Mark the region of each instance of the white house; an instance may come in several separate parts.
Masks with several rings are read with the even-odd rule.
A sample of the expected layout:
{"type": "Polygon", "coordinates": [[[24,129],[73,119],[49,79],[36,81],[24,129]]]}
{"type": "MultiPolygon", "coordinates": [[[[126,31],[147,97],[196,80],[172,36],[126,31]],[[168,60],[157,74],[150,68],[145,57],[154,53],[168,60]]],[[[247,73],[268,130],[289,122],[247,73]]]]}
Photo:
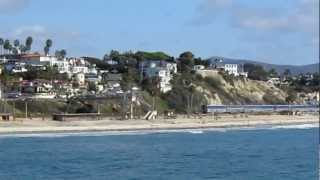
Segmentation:
{"type": "Polygon", "coordinates": [[[267,83],[270,85],[280,85],[281,81],[280,82],[280,78],[276,77],[278,78],[272,78],[268,79],[267,83]]]}
{"type": "Polygon", "coordinates": [[[86,73],[90,74],[94,74],[97,75],[98,73],[98,71],[95,64],[93,64],[88,67],[88,72],[86,73]]]}
{"type": "Polygon", "coordinates": [[[69,62],[65,59],[60,60],[52,61],[50,65],[52,66],[56,66],[58,69],[59,73],[69,73],[70,66],[69,62]]]}
{"type": "Polygon", "coordinates": [[[82,58],[70,58],[66,59],[69,61],[70,68],[69,69],[69,73],[71,74],[84,73],[84,74],[88,73],[88,67],[84,59],[82,58]]]}
{"type": "Polygon", "coordinates": [[[195,65],[193,68],[194,71],[203,70],[205,69],[205,66],[203,65],[195,65]]]}
{"type": "Polygon", "coordinates": [[[150,78],[155,77],[159,77],[160,81],[159,83],[159,87],[161,92],[165,93],[171,90],[172,88],[170,82],[173,77],[174,74],[177,73],[177,67],[176,63],[172,63],[164,62],[165,63],[154,62],[150,61],[152,62],[149,62],[147,67],[144,66],[143,72],[145,75],[145,76],[150,78]]]}
{"type": "Polygon", "coordinates": [[[70,72],[71,74],[84,73],[84,74],[88,73],[88,67],[84,66],[71,66],[70,68],[70,72]]]}
{"type": "Polygon", "coordinates": [[[224,71],[228,72],[228,74],[231,74],[235,76],[242,76],[246,77],[248,76],[247,72],[244,72],[243,65],[241,64],[224,64],[224,71]]]}
{"type": "Polygon", "coordinates": [[[6,66],[4,66],[6,70],[12,72],[12,73],[16,73],[27,72],[28,70],[26,68],[26,63],[17,61],[15,60],[10,60],[4,65],[6,66]]]}
{"type": "Polygon", "coordinates": [[[11,71],[14,73],[28,72],[26,71],[28,71],[25,66],[25,63],[16,63],[14,67],[13,67],[11,71]]]}
{"type": "Polygon", "coordinates": [[[52,64],[58,60],[58,58],[54,56],[46,56],[38,54],[24,54],[20,56],[21,60],[22,61],[23,61],[29,64],[35,63],[36,64],[46,64],[52,66],[54,65],[52,64]]]}

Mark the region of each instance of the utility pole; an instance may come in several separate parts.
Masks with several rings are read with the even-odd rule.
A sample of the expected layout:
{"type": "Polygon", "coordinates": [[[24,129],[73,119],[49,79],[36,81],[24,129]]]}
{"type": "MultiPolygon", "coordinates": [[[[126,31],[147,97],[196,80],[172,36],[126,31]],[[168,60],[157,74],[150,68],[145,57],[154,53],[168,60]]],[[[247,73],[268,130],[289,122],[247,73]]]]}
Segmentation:
{"type": "Polygon", "coordinates": [[[127,100],[126,93],[123,93],[122,97],[123,99],[122,98],[121,112],[123,120],[127,119],[126,118],[126,108],[127,100]]]}
{"type": "Polygon", "coordinates": [[[27,100],[25,100],[25,120],[29,119],[28,118],[28,107],[27,100]]]}
{"type": "Polygon", "coordinates": [[[4,102],[4,113],[7,113],[7,99],[5,97],[4,102]]]}
{"type": "Polygon", "coordinates": [[[132,98],[131,96],[130,109],[130,119],[133,119],[134,115],[133,114],[133,105],[132,98]]]}
{"type": "Polygon", "coordinates": [[[152,109],[154,112],[155,108],[155,96],[153,94],[152,99],[152,109]]]}
{"type": "Polygon", "coordinates": [[[134,107],[134,103],[133,103],[135,99],[136,99],[135,94],[134,94],[132,89],[133,89],[131,85],[131,90],[130,91],[131,95],[130,100],[130,119],[133,119],[134,117],[134,112],[133,111],[134,107]]]}
{"type": "Polygon", "coordinates": [[[97,109],[99,116],[100,114],[100,103],[98,101],[97,105],[97,109]]]}
{"type": "Polygon", "coordinates": [[[143,78],[144,64],[142,61],[141,66],[140,79],[140,84],[142,84],[143,78]]]}
{"type": "Polygon", "coordinates": [[[13,119],[15,122],[15,101],[13,101],[13,110],[12,108],[13,114],[13,119]]]}

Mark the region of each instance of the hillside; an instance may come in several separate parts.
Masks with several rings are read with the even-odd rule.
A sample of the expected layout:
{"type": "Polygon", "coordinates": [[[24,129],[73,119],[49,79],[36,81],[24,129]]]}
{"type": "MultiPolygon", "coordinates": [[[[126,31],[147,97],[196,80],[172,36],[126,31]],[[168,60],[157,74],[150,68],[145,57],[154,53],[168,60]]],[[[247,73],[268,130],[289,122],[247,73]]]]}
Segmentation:
{"type": "MultiPolygon", "coordinates": [[[[211,74],[205,77],[198,74],[191,75],[185,74],[178,76],[172,81],[173,85],[173,90],[164,96],[164,98],[170,108],[175,109],[181,112],[185,112],[191,106],[192,111],[200,111],[201,105],[208,104],[215,104],[217,105],[222,104],[226,105],[251,104],[255,105],[258,104],[286,104],[286,98],[288,97],[288,93],[274,86],[271,86],[265,82],[239,78],[232,78],[225,74],[217,73],[215,74],[211,74]],[[190,81],[190,84],[186,86],[185,82],[190,81]]],[[[298,98],[295,103],[301,103],[298,98]]]]}
{"type": "Polygon", "coordinates": [[[306,65],[283,65],[271,64],[257,61],[241,59],[236,59],[221,57],[215,56],[210,58],[208,58],[212,61],[217,58],[220,59],[221,59],[226,63],[242,64],[249,63],[255,64],[263,66],[266,70],[269,70],[273,68],[279,73],[283,73],[286,69],[290,69],[290,70],[293,75],[297,75],[301,73],[312,73],[319,72],[319,63],[312,64],[306,65]]]}

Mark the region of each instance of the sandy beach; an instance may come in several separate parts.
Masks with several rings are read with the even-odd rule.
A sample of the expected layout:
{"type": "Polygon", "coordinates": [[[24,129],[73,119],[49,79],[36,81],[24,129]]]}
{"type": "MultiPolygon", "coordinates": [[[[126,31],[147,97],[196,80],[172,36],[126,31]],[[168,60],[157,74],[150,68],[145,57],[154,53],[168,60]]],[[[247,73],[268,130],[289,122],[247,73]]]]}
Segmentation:
{"type": "Polygon", "coordinates": [[[128,131],[151,130],[161,130],[184,129],[196,129],[219,128],[244,127],[253,127],[279,125],[292,125],[311,124],[318,125],[319,121],[319,115],[313,115],[292,116],[284,115],[250,115],[246,117],[230,115],[224,115],[216,119],[210,116],[199,118],[188,118],[184,116],[179,116],[175,119],[158,119],[150,121],[142,120],[114,120],[110,118],[105,118],[101,120],[82,120],[64,121],[62,122],[39,118],[27,119],[18,119],[15,121],[0,121],[0,134],[21,133],[48,133],[71,132],[94,131],[128,131]]]}

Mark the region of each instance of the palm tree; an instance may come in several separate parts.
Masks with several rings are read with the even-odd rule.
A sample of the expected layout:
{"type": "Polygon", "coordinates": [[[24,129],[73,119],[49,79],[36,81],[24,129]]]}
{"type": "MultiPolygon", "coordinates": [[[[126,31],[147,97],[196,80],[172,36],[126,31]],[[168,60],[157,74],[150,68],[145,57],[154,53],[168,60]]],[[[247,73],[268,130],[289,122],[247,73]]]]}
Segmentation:
{"type": "Polygon", "coordinates": [[[67,53],[68,52],[64,49],[63,48],[60,52],[60,53],[63,59],[64,58],[65,58],[67,53]]]}
{"type": "Polygon", "coordinates": [[[3,49],[4,41],[1,37],[0,39],[0,43],[1,49],[1,54],[3,54],[3,49]]]}
{"type": "Polygon", "coordinates": [[[9,43],[9,45],[8,49],[10,54],[13,52],[14,48],[11,43],[10,45],[9,43]]]}
{"type": "Polygon", "coordinates": [[[44,52],[46,56],[48,55],[49,51],[50,48],[47,46],[44,47],[44,52]]]}
{"type": "Polygon", "coordinates": [[[46,46],[44,48],[45,55],[48,55],[50,50],[50,47],[52,47],[52,40],[50,39],[49,38],[46,42],[46,46]]]}
{"type": "Polygon", "coordinates": [[[291,76],[291,72],[290,69],[285,69],[284,73],[282,74],[286,77],[290,77],[291,76]]]}
{"type": "Polygon", "coordinates": [[[30,35],[29,38],[28,36],[25,43],[26,51],[30,51],[31,50],[32,42],[33,44],[33,39],[30,35]]]}
{"type": "Polygon", "coordinates": [[[58,59],[62,59],[65,58],[65,57],[67,53],[65,49],[61,49],[63,50],[57,50],[55,51],[55,55],[58,59]]]}
{"type": "Polygon", "coordinates": [[[21,53],[25,53],[27,50],[26,46],[22,44],[20,44],[19,47],[19,49],[21,53]]]}
{"type": "Polygon", "coordinates": [[[3,47],[6,51],[7,49],[7,53],[10,51],[11,47],[10,41],[7,39],[4,41],[3,47]]]}
{"type": "Polygon", "coordinates": [[[20,41],[17,39],[15,40],[14,41],[14,47],[18,47],[20,45],[20,41]]]}
{"type": "Polygon", "coordinates": [[[17,38],[15,41],[14,39],[14,47],[13,52],[14,54],[18,54],[18,48],[20,44],[20,42],[17,38]]]}
{"type": "Polygon", "coordinates": [[[19,54],[18,48],[12,47],[12,53],[16,55],[19,54]]]}
{"type": "Polygon", "coordinates": [[[217,57],[216,59],[215,57],[214,62],[215,67],[213,68],[217,69],[219,61],[220,62],[222,62],[222,60],[219,60],[217,57]]]}

